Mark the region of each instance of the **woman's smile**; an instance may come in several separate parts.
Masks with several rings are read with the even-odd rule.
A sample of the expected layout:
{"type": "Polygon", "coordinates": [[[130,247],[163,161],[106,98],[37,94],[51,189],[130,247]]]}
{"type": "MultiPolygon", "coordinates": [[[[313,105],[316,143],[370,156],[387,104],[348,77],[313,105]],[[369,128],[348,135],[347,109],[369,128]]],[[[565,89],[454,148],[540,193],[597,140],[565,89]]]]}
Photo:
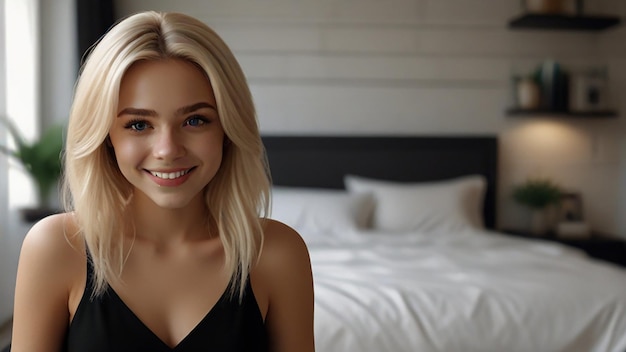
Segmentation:
{"type": "Polygon", "coordinates": [[[180,185],[187,181],[193,171],[195,167],[176,171],[154,171],[146,170],[147,172],[156,184],[163,187],[175,187],[180,185]]]}

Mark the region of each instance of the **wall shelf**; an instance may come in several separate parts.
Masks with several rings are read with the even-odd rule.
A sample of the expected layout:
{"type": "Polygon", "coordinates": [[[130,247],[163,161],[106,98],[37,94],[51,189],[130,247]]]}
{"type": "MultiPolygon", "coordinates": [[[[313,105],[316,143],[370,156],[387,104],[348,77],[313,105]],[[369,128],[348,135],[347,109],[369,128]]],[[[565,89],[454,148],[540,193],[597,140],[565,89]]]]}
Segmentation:
{"type": "Polygon", "coordinates": [[[590,16],[556,15],[530,14],[524,14],[512,19],[509,23],[509,28],[516,29],[538,29],[561,30],[601,31],[618,25],[621,21],[619,17],[613,16],[590,16]]]}
{"type": "Polygon", "coordinates": [[[516,108],[509,108],[506,112],[508,116],[515,117],[553,117],[576,118],[588,118],[593,119],[600,118],[604,119],[609,118],[617,118],[618,115],[617,111],[611,110],[603,110],[582,112],[576,111],[563,111],[544,109],[534,109],[532,110],[516,108]]]}

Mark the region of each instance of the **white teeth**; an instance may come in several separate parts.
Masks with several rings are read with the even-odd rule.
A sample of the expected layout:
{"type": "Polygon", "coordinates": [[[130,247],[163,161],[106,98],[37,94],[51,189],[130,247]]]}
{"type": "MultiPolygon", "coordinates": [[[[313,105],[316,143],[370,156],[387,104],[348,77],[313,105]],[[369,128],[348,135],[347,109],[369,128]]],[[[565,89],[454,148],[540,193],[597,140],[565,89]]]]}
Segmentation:
{"type": "Polygon", "coordinates": [[[153,176],[163,179],[174,179],[182,176],[188,173],[190,171],[188,170],[183,170],[185,171],[181,171],[169,173],[160,172],[150,171],[153,176]]]}

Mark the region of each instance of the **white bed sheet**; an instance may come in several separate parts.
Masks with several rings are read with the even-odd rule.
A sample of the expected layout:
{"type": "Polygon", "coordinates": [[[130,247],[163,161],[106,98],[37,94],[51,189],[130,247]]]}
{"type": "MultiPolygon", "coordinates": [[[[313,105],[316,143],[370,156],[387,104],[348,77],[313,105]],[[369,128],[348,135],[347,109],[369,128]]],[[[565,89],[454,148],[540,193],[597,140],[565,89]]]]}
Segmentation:
{"type": "Polygon", "coordinates": [[[470,231],[465,233],[389,234],[367,232],[346,234],[324,234],[302,233],[310,251],[315,285],[315,322],[316,350],[320,352],[350,351],[393,352],[412,351],[478,352],[501,351],[515,352],[548,351],[626,352],[626,270],[615,265],[589,259],[582,252],[552,243],[521,239],[495,233],[470,231]]]}

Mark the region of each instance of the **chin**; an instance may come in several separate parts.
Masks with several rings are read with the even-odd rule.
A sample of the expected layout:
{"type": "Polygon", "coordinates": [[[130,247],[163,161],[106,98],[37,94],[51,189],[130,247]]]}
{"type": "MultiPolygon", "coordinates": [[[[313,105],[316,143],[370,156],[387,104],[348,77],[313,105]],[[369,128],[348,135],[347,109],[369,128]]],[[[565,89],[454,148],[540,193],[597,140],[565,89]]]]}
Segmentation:
{"type": "Polygon", "coordinates": [[[181,209],[186,208],[192,203],[191,199],[168,199],[159,198],[155,199],[151,199],[155,204],[157,206],[164,209],[173,210],[181,209]]]}
{"type": "Polygon", "coordinates": [[[203,188],[199,186],[193,187],[167,188],[157,189],[152,185],[143,189],[138,187],[135,188],[135,196],[139,204],[144,204],[148,206],[155,206],[159,208],[170,210],[176,210],[194,207],[201,207],[205,204],[203,188]]]}

